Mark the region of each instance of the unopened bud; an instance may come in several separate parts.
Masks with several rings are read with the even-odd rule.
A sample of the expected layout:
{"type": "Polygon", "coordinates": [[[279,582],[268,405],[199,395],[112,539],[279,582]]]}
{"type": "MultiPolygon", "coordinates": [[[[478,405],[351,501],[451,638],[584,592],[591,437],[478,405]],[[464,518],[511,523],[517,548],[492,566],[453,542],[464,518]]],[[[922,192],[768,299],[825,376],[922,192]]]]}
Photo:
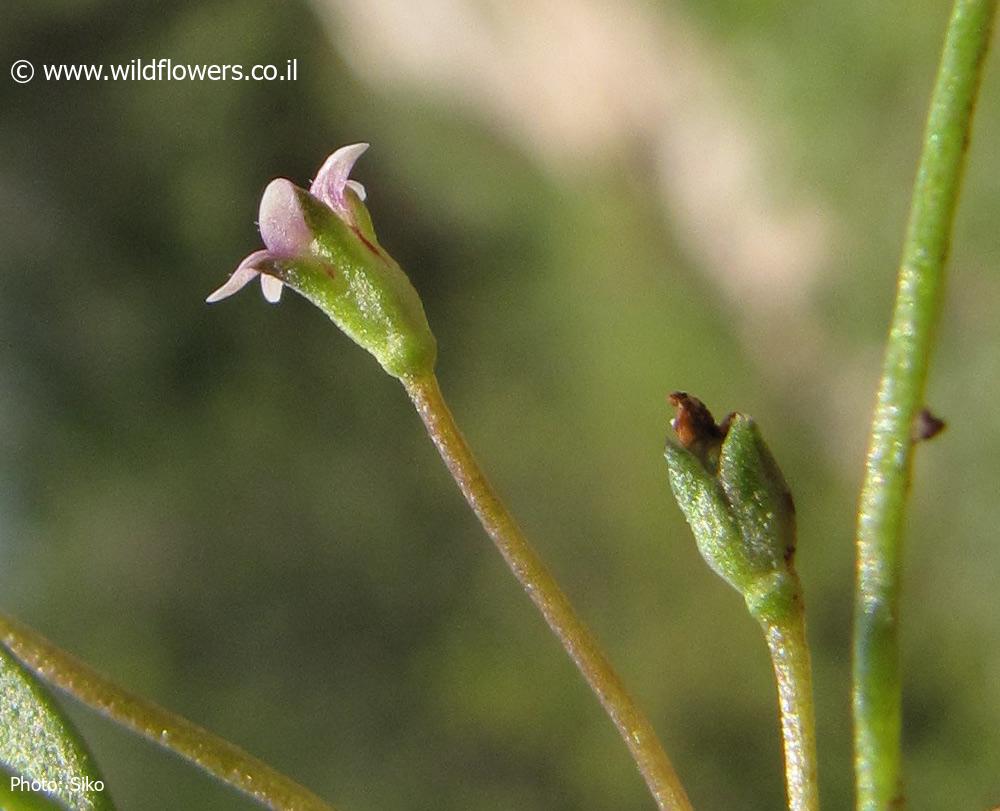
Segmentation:
{"type": "Polygon", "coordinates": [[[785,479],[751,417],[734,412],[718,426],[702,402],[678,391],[669,397],[677,412],[665,452],[673,493],[695,536],[699,550],[712,569],[743,595],[755,616],[785,610],[787,600],[794,600],[798,590],[792,567],[795,544],[795,517],[793,501],[785,479]]]}

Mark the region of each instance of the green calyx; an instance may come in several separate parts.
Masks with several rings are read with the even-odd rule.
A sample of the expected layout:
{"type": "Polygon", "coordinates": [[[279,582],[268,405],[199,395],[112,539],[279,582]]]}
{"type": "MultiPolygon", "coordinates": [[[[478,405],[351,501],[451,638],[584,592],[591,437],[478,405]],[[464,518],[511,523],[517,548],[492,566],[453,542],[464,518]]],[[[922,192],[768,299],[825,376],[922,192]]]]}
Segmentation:
{"type": "Polygon", "coordinates": [[[324,311],[350,338],[373,354],[388,373],[399,378],[415,378],[428,375],[433,371],[436,358],[436,342],[428,323],[418,294],[401,268],[378,243],[367,209],[352,189],[346,191],[346,197],[353,222],[348,222],[304,190],[296,188],[296,193],[305,223],[314,237],[309,250],[304,256],[273,262],[273,271],[280,279],[324,311]]]}
{"type": "Polygon", "coordinates": [[[792,563],[795,546],[795,520],[794,505],[787,484],[752,418],[742,414],[731,414],[719,427],[701,401],[679,392],[670,396],[678,412],[665,451],[672,491],[695,536],[699,551],[712,569],[744,596],[752,615],[761,619],[784,614],[797,605],[799,590],[792,563]]]}

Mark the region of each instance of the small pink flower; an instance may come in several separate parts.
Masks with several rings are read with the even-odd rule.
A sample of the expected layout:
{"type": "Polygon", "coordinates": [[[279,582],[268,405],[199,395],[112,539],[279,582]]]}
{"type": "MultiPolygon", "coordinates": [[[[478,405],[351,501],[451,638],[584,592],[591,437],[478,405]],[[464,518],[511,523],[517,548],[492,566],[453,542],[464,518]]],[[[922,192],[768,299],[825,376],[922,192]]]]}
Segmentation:
{"type": "MultiPolygon", "coordinates": [[[[261,200],[258,221],[260,233],[266,249],[256,251],[242,260],[227,282],[207,297],[206,303],[214,303],[235,294],[259,275],[263,294],[268,302],[275,303],[280,300],[283,287],[282,281],[270,273],[273,262],[300,257],[308,251],[314,238],[305,220],[297,195],[298,191],[292,182],[282,177],[268,183],[261,200]]],[[[353,165],[368,147],[366,142],[341,147],[327,158],[309,189],[309,193],[344,220],[353,224],[353,218],[345,197],[345,189],[350,188],[361,200],[365,200],[365,189],[361,184],[348,178],[353,165]]]]}

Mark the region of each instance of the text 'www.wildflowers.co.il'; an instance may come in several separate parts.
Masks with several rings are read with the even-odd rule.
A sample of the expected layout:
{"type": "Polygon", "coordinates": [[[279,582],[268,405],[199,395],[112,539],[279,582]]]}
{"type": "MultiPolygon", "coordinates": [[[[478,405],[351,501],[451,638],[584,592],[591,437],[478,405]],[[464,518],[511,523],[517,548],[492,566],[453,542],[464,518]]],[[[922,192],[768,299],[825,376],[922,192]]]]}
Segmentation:
{"type": "Polygon", "coordinates": [[[298,58],[289,59],[282,64],[214,64],[177,62],[169,58],[149,59],[136,58],[124,63],[108,64],[41,64],[37,71],[34,63],[23,58],[11,63],[10,74],[12,79],[22,85],[38,78],[48,81],[113,81],[124,82],[147,81],[256,81],[261,82],[284,81],[296,81],[298,77],[298,58]]]}

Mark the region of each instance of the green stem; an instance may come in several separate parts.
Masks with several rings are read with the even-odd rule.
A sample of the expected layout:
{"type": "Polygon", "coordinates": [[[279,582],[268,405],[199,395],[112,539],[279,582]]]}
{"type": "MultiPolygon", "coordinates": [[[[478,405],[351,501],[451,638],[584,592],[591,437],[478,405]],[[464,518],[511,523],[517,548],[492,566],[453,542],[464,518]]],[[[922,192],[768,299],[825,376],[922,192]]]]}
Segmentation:
{"type": "Polygon", "coordinates": [[[815,722],[810,656],[805,633],[805,618],[800,598],[795,609],[779,621],[761,620],[771,658],[778,690],[785,767],[788,804],[790,811],[819,811],[815,722]]]}
{"type": "Polygon", "coordinates": [[[660,809],[672,811],[691,811],[690,802],[650,722],[627,692],[621,680],[601,650],[593,634],[577,615],[569,601],[543,562],[528,542],[476,462],[443,397],[435,376],[403,379],[403,383],[443,460],[465,498],[512,571],[595,693],[624,740],[660,809]]]}
{"type": "Polygon", "coordinates": [[[898,281],[897,294],[871,432],[858,516],[853,695],[857,807],[866,811],[898,810],[903,804],[901,772],[901,685],[898,629],[901,564],[901,537],[913,447],[911,435],[913,420],[922,406],[933,335],[943,300],[943,276],[983,60],[988,48],[997,0],[955,0],[931,104],[913,196],[898,281]]]}
{"type": "Polygon", "coordinates": [[[0,641],[27,667],[39,676],[84,704],[123,726],[187,760],[223,782],[270,808],[299,811],[333,811],[332,807],[308,790],[236,746],[189,721],[125,690],[29,628],[0,614],[0,641]]]}

